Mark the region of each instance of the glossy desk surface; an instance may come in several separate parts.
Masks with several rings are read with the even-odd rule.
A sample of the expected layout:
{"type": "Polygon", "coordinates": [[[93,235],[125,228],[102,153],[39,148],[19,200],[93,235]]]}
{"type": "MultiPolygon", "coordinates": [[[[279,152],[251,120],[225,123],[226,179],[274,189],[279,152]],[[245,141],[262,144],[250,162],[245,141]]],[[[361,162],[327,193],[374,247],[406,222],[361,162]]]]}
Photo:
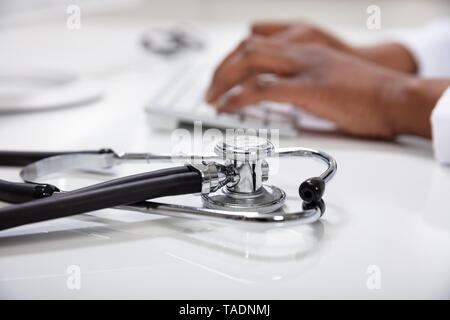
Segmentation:
{"type": "MultiPolygon", "coordinates": [[[[287,298],[450,298],[450,168],[441,167],[434,162],[430,141],[404,137],[395,142],[368,141],[325,134],[302,133],[298,138],[281,139],[281,146],[302,146],[322,149],[335,156],[339,165],[338,173],[326,190],[327,212],[321,220],[313,225],[276,228],[225,225],[208,222],[149,216],[110,209],[87,214],[0,232],[0,298],[211,298],[258,299],[287,298]],[[70,276],[67,271],[73,264],[81,270],[80,290],[70,290],[67,285],[70,276]],[[371,277],[379,276],[381,288],[373,290],[371,277]]],[[[15,67],[64,68],[93,76],[104,89],[104,99],[90,105],[36,113],[0,115],[0,149],[64,150],[109,147],[119,150],[169,152],[171,143],[170,133],[151,130],[142,107],[163,82],[171,67],[170,63],[151,57],[137,46],[140,33],[148,25],[141,21],[102,21],[90,23],[87,19],[81,31],[71,32],[55,23],[29,29],[25,26],[0,30],[0,41],[10,45],[0,53],[1,68],[15,67]]],[[[275,185],[282,186],[295,202],[299,182],[321,170],[315,162],[286,160],[271,180],[275,185]]],[[[71,188],[71,182],[96,181],[90,174],[71,174],[72,181],[59,176],[57,183],[71,188]]],[[[0,168],[1,178],[18,180],[18,168],[0,168]]],[[[123,174],[157,167],[124,167],[117,172],[123,174]]],[[[197,198],[183,197],[169,200],[179,203],[199,202],[197,198]]],[[[235,38],[230,46],[241,36],[238,32],[231,32],[235,38]]]]}

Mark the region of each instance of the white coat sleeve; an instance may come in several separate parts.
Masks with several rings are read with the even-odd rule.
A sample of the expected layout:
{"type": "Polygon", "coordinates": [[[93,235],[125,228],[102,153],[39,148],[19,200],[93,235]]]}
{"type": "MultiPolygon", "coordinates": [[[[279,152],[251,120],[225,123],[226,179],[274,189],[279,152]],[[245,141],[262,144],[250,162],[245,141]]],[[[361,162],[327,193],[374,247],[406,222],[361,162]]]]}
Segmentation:
{"type": "Polygon", "coordinates": [[[434,148],[435,157],[438,162],[445,165],[450,165],[450,86],[440,98],[432,112],[431,118],[432,132],[432,136],[434,148]]]}
{"type": "Polygon", "coordinates": [[[393,38],[398,42],[407,47],[414,57],[418,65],[418,72],[420,76],[427,78],[438,78],[442,77],[446,78],[450,78],[450,17],[439,19],[428,24],[423,27],[416,29],[399,30],[393,34],[393,38]]]}
{"type": "MultiPolygon", "coordinates": [[[[416,30],[402,30],[394,33],[395,40],[408,48],[414,57],[418,65],[418,70],[419,76],[426,78],[450,78],[450,17],[446,18],[442,18],[416,30]]],[[[450,88],[448,88],[439,99],[431,115],[432,135],[435,157],[438,162],[445,165],[450,165],[450,88]]]]}

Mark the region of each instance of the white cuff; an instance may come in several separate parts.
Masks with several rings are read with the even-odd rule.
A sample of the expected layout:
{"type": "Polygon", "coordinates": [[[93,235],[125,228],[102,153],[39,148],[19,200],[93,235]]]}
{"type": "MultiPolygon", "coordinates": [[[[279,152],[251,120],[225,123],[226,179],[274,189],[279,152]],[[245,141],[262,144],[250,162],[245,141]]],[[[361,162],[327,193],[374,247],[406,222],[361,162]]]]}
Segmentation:
{"type": "Polygon", "coordinates": [[[434,21],[423,27],[416,29],[408,29],[398,30],[391,35],[391,39],[404,45],[411,53],[414,57],[418,65],[418,74],[423,77],[429,78],[446,77],[450,77],[450,60],[448,54],[450,51],[450,18],[442,18],[434,21]]]}
{"type": "Polygon", "coordinates": [[[431,115],[432,135],[433,139],[434,151],[436,160],[441,164],[450,165],[450,86],[440,98],[437,103],[431,115]]]}

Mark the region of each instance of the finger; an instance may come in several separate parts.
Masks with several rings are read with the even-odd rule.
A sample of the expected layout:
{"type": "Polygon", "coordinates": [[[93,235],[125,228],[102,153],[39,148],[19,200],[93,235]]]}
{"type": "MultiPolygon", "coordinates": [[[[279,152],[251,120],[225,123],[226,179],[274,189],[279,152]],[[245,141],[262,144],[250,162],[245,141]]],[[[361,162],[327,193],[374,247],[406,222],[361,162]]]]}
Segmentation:
{"type": "Polygon", "coordinates": [[[297,24],[286,30],[275,35],[280,41],[284,41],[299,44],[304,44],[313,43],[331,47],[342,51],[346,51],[349,49],[344,42],[343,42],[335,36],[333,36],[317,28],[311,26],[307,24],[297,24]]]}
{"type": "Polygon", "coordinates": [[[206,101],[211,102],[213,101],[211,94],[212,86],[214,82],[214,79],[218,77],[216,76],[223,71],[222,70],[230,61],[236,54],[242,50],[244,46],[246,46],[249,39],[244,39],[241,43],[228,54],[216,68],[213,75],[211,83],[207,91],[206,92],[206,101]]]}
{"type": "Polygon", "coordinates": [[[250,42],[254,42],[259,40],[257,36],[256,37],[252,37],[242,40],[237,47],[232,50],[222,61],[219,65],[214,72],[211,83],[207,91],[206,92],[206,101],[208,102],[212,102],[215,98],[212,91],[215,91],[213,90],[215,79],[222,73],[224,68],[238,55],[242,52],[246,50],[247,45],[248,47],[250,42]]]}
{"type": "MultiPolygon", "coordinates": [[[[251,28],[252,34],[258,36],[266,36],[274,34],[280,32],[284,31],[290,28],[291,24],[290,23],[261,21],[253,24],[251,28]]],[[[234,49],[223,59],[221,63],[216,70],[220,70],[222,65],[228,62],[235,54],[241,50],[252,37],[248,37],[250,38],[245,39],[234,49]]]]}
{"type": "Polygon", "coordinates": [[[285,54],[282,47],[275,47],[268,45],[263,45],[255,43],[254,47],[250,48],[248,47],[226,63],[220,71],[216,73],[210,86],[207,97],[208,102],[212,102],[227,91],[249,76],[260,73],[272,73],[280,75],[289,75],[297,72],[300,67],[292,58],[285,54]]]}
{"type": "Polygon", "coordinates": [[[245,80],[239,87],[239,90],[233,90],[220,98],[215,105],[218,112],[234,112],[244,107],[257,104],[263,101],[290,102],[294,99],[289,88],[288,79],[279,78],[273,75],[254,75],[245,80]]]}
{"type": "Polygon", "coordinates": [[[284,41],[299,43],[303,43],[316,42],[315,40],[317,40],[317,36],[314,30],[310,28],[303,25],[296,25],[279,33],[275,36],[284,41]]]}
{"type": "Polygon", "coordinates": [[[265,74],[260,74],[251,76],[239,85],[239,90],[232,90],[218,99],[215,105],[218,112],[234,112],[244,107],[257,104],[263,101],[269,101],[292,104],[308,112],[320,117],[333,121],[338,120],[340,111],[332,107],[332,104],[320,102],[321,90],[315,83],[307,78],[298,77],[292,78],[279,77],[275,75],[265,74]]]}
{"type": "Polygon", "coordinates": [[[254,23],[251,27],[251,31],[253,35],[269,36],[286,30],[292,26],[292,23],[283,22],[269,21],[259,21],[254,23]]]}

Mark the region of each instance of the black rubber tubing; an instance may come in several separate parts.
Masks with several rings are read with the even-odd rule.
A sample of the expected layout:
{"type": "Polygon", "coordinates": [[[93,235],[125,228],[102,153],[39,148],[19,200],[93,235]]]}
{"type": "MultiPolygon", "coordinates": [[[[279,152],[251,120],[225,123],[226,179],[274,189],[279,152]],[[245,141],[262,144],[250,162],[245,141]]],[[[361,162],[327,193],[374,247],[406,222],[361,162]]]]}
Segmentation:
{"type": "MultiPolygon", "coordinates": [[[[0,201],[11,203],[21,203],[37,199],[54,195],[57,196],[61,196],[66,193],[53,193],[60,190],[56,187],[49,184],[37,184],[31,183],[11,182],[0,179],[0,201]]],[[[187,166],[178,166],[180,167],[175,167],[137,174],[111,180],[71,191],[71,194],[92,190],[115,185],[158,177],[174,174],[185,173],[192,171],[192,168],[187,166]]]]}
{"type": "Polygon", "coordinates": [[[98,150],[82,151],[58,152],[45,152],[23,151],[0,151],[0,166],[24,166],[36,161],[49,157],[60,155],[71,154],[76,153],[93,154],[112,153],[113,151],[107,148],[98,150]]]}
{"type": "Polygon", "coordinates": [[[143,180],[91,190],[83,192],[68,192],[60,197],[48,197],[16,205],[13,205],[0,209],[0,230],[3,230],[27,224],[65,217],[110,207],[139,202],[150,199],[167,196],[196,193],[201,191],[202,180],[200,172],[196,171],[143,180]]]}
{"type": "Polygon", "coordinates": [[[99,183],[78,189],[74,190],[70,192],[72,194],[82,192],[89,191],[111,186],[143,180],[172,175],[197,171],[190,166],[179,166],[177,167],[167,168],[148,172],[131,175],[99,183]]]}

